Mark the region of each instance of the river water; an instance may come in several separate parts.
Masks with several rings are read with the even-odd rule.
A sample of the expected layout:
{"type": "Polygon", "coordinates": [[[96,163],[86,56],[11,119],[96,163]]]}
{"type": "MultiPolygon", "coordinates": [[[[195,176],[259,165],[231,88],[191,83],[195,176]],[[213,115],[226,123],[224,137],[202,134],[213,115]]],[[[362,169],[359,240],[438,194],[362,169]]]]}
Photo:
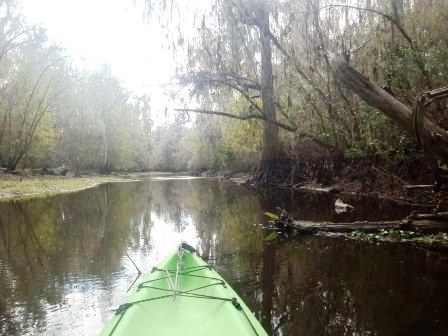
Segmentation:
{"type": "Polygon", "coordinates": [[[198,248],[199,254],[215,266],[218,271],[240,295],[271,335],[448,335],[448,256],[401,246],[351,241],[342,239],[309,236],[286,240],[264,241],[269,232],[259,224],[266,224],[265,211],[275,212],[277,206],[287,209],[297,219],[321,221],[340,221],[398,219],[407,215],[411,209],[373,199],[343,196],[343,200],[355,206],[353,213],[336,214],[333,206],[336,196],[284,191],[252,191],[240,186],[214,179],[201,179],[159,176],[147,181],[110,184],[75,193],[17,201],[0,202],[0,335],[97,335],[113,312],[127,295],[127,290],[134,282],[137,272],[128,255],[145,274],[183,240],[198,248]]]}

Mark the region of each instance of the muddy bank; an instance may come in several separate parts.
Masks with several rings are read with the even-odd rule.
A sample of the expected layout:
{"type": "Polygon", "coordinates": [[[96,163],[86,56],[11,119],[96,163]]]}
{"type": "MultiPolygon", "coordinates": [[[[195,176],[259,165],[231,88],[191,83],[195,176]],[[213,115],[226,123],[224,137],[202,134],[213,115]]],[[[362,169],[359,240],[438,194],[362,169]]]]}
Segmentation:
{"type": "Polygon", "coordinates": [[[385,169],[370,167],[368,171],[365,169],[360,169],[355,165],[351,164],[341,170],[341,174],[336,174],[327,172],[326,176],[332,175],[331,177],[324,179],[311,175],[305,175],[299,179],[296,175],[293,180],[289,179],[278,180],[268,185],[262,185],[254,180],[250,172],[240,172],[236,173],[228,172],[220,172],[212,174],[222,180],[226,180],[253,188],[263,187],[284,188],[289,188],[309,192],[326,193],[346,195],[373,196],[412,206],[426,206],[433,209],[435,212],[448,211],[448,186],[443,186],[437,190],[433,180],[430,176],[425,175],[424,179],[415,175],[407,175],[406,178],[386,172],[385,169]]]}

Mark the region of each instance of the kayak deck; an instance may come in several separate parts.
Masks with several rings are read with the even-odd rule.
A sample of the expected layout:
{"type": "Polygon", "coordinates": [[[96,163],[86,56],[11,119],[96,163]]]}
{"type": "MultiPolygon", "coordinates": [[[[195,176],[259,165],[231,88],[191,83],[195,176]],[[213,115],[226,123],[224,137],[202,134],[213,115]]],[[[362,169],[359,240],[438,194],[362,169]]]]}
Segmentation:
{"type": "Polygon", "coordinates": [[[183,251],[182,265],[180,269],[178,253],[174,253],[144,278],[138,287],[116,311],[115,315],[100,335],[196,335],[259,335],[268,336],[258,321],[235,292],[212,267],[190,251],[183,251]]]}

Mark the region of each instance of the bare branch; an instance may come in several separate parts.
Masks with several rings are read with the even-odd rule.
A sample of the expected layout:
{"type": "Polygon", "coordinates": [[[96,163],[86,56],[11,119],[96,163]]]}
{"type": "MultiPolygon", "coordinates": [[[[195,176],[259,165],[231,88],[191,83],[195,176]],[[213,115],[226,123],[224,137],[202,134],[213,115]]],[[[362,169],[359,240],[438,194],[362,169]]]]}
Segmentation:
{"type": "Polygon", "coordinates": [[[189,112],[203,114],[211,115],[215,115],[241,120],[245,120],[256,119],[271,123],[282,129],[286,130],[290,132],[294,132],[299,128],[296,126],[289,126],[274,120],[268,120],[265,116],[257,114],[244,115],[242,116],[237,115],[225,112],[208,110],[198,109],[191,109],[185,108],[187,109],[174,109],[175,111],[182,112],[189,112]]]}
{"type": "Polygon", "coordinates": [[[319,95],[325,104],[328,105],[329,103],[327,98],[324,92],[319,88],[315,86],[312,80],[301,68],[299,64],[287,51],[280,43],[273,33],[269,30],[266,31],[266,32],[274,44],[286,58],[287,60],[291,62],[295,69],[299,74],[319,95]]]}
{"type": "Polygon", "coordinates": [[[245,89],[260,90],[260,84],[253,80],[249,78],[237,76],[233,74],[227,73],[221,73],[201,72],[197,72],[199,73],[194,73],[190,75],[183,78],[188,80],[205,79],[211,81],[216,81],[218,80],[222,82],[226,81],[235,85],[235,83],[245,89]]]}
{"type": "Polygon", "coordinates": [[[252,107],[261,113],[263,113],[262,109],[256,102],[252,100],[247,90],[250,87],[243,86],[238,83],[233,83],[211,73],[200,73],[186,78],[192,83],[199,83],[203,82],[208,84],[213,83],[222,85],[230,87],[238,92],[249,102],[252,107]]]}
{"type": "Polygon", "coordinates": [[[329,9],[337,7],[341,7],[354,9],[364,11],[372,12],[381,16],[382,16],[394,24],[401,33],[409,43],[412,49],[413,45],[412,39],[409,36],[405,31],[397,20],[391,16],[378,10],[373,9],[354,6],[350,5],[340,4],[330,4],[332,5],[327,5],[319,8],[314,11],[306,13],[307,14],[311,14],[318,11],[325,9],[329,9]]]}

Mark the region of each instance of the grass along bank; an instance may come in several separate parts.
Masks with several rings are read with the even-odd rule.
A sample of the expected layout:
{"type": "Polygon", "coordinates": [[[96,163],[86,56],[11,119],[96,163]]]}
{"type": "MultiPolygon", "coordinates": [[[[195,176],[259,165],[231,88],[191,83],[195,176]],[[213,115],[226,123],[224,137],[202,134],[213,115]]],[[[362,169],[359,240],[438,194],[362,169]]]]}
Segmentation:
{"type": "Polygon", "coordinates": [[[81,177],[77,178],[73,177],[48,177],[47,176],[40,178],[30,178],[28,177],[12,179],[0,179],[0,199],[24,198],[63,193],[72,192],[94,187],[100,184],[112,182],[130,182],[129,178],[105,176],[97,176],[81,177]]]}

